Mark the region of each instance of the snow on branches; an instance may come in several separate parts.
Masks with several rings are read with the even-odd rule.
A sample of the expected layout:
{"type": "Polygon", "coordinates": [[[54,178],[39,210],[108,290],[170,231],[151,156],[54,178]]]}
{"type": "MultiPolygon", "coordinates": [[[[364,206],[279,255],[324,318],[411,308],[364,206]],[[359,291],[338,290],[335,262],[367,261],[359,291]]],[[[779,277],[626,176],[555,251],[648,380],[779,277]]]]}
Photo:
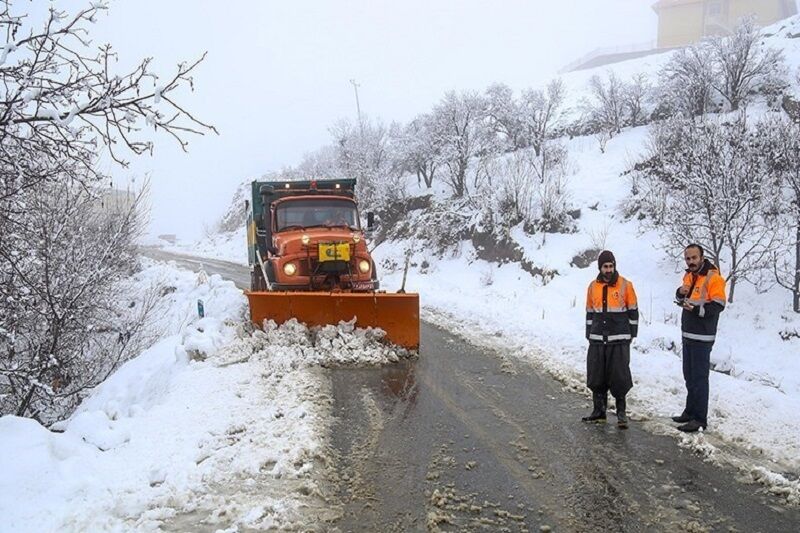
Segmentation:
{"type": "Polygon", "coordinates": [[[103,147],[118,164],[125,165],[125,153],[139,155],[154,148],[147,127],[165,133],[186,150],[186,136],[216,131],[190,113],[175,95],[193,87],[193,72],[203,59],[180,63],[167,78],[158,78],[147,57],[130,70],[118,72],[117,54],[110,45],[93,46],[88,32],[98,13],[108,8],[106,2],[96,1],[74,14],[51,7],[40,27],[28,20],[24,3],[18,7],[10,0],[0,2],[0,27],[5,28],[6,41],[0,52],[0,414],[12,413],[49,422],[68,413],[86,389],[95,385],[129,355],[137,321],[129,324],[120,307],[125,302],[114,290],[114,283],[128,275],[134,263],[133,244],[144,215],[142,197],[135,194],[110,211],[106,204],[108,192],[100,186],[105,177],[96,167],[98,154],[103,147]]]}

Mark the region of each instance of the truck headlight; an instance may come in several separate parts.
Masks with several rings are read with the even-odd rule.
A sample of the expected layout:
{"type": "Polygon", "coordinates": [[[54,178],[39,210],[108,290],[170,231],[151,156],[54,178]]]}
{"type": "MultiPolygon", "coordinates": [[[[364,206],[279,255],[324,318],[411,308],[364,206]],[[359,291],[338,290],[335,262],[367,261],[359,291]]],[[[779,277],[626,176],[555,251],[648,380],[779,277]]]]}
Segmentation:
{"type": "Polygon", "coordinates": [[[291,276],[295,275],[297,271],[297,266],[293,263],[288,263],[284,265],[283,270],[286,275],[291,276]]]}
{"type": "Polygon", "coordinates": [[[301,241],[303,245],[308,245],[310,241],[310,237],[309,236],[304,234],[301,238],[301,241]]]}
{"type": "Polygon", "coordinates": [[[368,273],[370,270],[370,262],[366,260],[360,260],[358,266],[361,273],[368,273]]]}

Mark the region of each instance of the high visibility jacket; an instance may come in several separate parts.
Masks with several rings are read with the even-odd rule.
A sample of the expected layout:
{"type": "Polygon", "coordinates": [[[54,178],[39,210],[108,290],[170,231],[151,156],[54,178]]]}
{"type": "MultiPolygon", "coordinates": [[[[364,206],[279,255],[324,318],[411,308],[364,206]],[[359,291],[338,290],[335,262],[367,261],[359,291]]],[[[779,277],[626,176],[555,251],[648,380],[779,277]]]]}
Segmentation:
{"type": "Polygon", "coordinates": [[[599,275],[597,279],[591,282],[587,292],[586,315],[586,338],[592,343],[628,343],[637,336],[639,314],[636,294],[632,283],[616,273],[608,283],[599,275]]]}
{"type": "MultiPolygon", "coordinates": [[[[684,276],[682,286],[689,287],[690,291],[685,300],[694,306],[693,311],[683,310],[681,319],[682,333],[683,338],[703,342],[714,342],[717,330],[719,315],[725,308],[726,300],[725,281],[715,266],[707,258],[697,273],[687,271],[684,276]]],[[[679,299],[684,299],[679,288],[675,295],[679,299]]]]}

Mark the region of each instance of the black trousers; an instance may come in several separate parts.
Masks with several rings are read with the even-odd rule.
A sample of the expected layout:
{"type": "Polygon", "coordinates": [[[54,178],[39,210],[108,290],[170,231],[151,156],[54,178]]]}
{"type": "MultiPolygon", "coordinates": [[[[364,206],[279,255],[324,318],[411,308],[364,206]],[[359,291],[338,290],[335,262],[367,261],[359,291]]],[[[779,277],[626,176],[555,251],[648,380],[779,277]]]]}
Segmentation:
{"type": "Polygon", "coordinates": [[[713,346],[713,342],[706,342],[696,341],[683,338],[683,371],[687,392],[686,405],[683,413],[705,426],[707,425],[707,419],[709,399],[710,356],[713,346]]]}
{"type": "Polygon", "coordinates": [[[630,343],[602,344],[590,344],[587,355],[587,385],[594,393],[605,394],[609,391],[616,398],[624,398],[633,385],[630,369],[630,343]]]}

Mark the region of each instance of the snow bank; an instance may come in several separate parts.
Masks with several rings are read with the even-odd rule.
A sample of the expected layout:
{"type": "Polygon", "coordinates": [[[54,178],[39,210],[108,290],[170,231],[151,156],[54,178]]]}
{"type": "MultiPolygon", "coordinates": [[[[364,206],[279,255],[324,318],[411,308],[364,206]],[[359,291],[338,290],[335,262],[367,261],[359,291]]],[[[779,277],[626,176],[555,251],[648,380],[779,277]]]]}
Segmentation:
{"type": "Polygon", "coordinates": [[[57,425],[57,434],[31,420],[8,416],[0,419],[0,531],[146,531],[160,529],[301,529],[331,511],[324,503],[319,480],[325,463],[331,395],[319,366],[381,364],[407,355],[380,343],[381,331],[354,329],[350,323],[310,330],[295,322],[279,327],[268,323],[266,330],[253,332],[245,318],[246,300],[233,284],[216,276],[194,275],[167,265],[151,265],[131,282],[140,291],[157,284],[161,295],[158,311],[163,338],[113,374],[86,399],[70,419],[57,425]],[[205,318],[197,315],[197,300],[204,301],[205,318]]]}

